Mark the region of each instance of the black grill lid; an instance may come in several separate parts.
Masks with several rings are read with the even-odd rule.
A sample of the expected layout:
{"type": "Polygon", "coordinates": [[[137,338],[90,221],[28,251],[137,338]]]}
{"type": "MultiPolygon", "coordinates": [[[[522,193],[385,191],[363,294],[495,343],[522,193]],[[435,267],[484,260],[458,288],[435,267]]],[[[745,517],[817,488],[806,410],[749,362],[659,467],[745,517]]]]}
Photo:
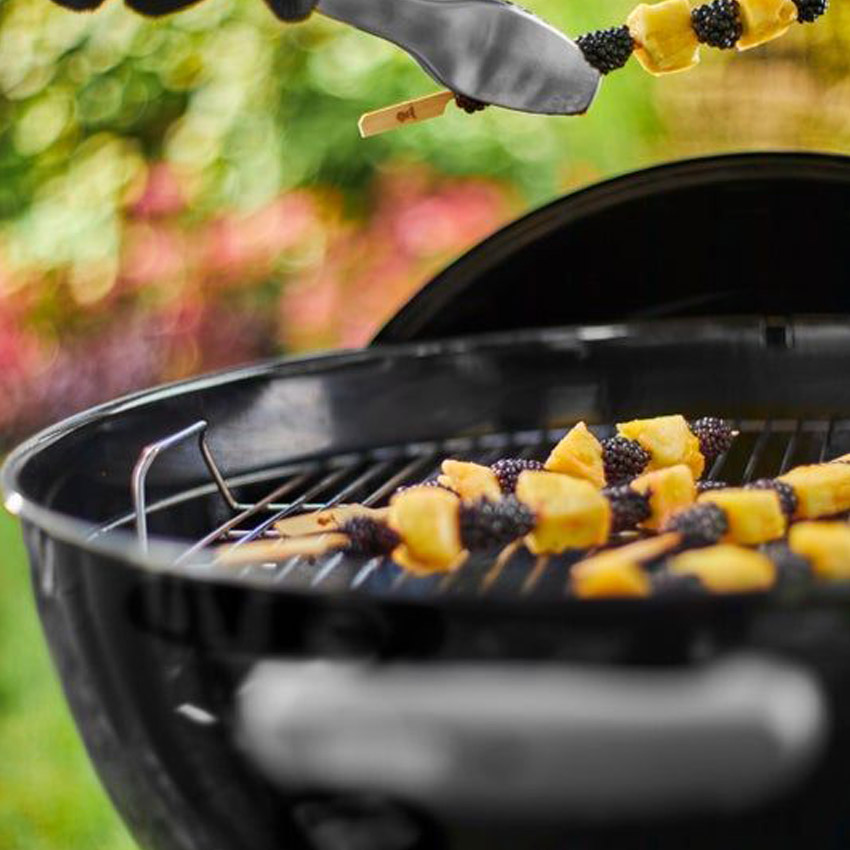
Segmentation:
{"type": "Polygon", "coordinates": [[[533,327],[551,327],[653,317],[728,315],[842,314],[850,312],[850,253],[846,236],[850,230],[850,158],[820,154],[760,153],[716,157],[680,162],[622,176],[567,196],[523,217],[481,243],[433,279],[376,335],[375,344],[433,339],[533,327]]]}

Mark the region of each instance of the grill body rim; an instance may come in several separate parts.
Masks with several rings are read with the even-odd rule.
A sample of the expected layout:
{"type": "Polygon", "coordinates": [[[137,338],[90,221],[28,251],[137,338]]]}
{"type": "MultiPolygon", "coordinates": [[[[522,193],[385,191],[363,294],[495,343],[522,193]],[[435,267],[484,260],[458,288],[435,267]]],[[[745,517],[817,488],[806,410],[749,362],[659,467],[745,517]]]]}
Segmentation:
{"type": "MultiPolygon", "coordinates": [[[[4,491],[6,508],[32,526],[96,556],[121,558],[129,565],[157,575],[171,575],[188,581],[236,584],[306,597],[313,595],[309,589],[263,584],[235,574],[232,568],[214,564],[206,551],[179,567],[172,565],[185,549],[163,538],[154,538],[148,551],[139,546],[135,533],[119,531],[109,535],[97,535],[98,523],[76,518],[41,504],[39,499],[27,493],[24,481],[30,463],[51,447],[90,428],[120,422],[123,415],[156,408],[159,403],[207,389],[229,391],[257,379],[284,380],[291,376],[362,367],[381,370],[388,363],[403,361],[427,363],[433,357],[475,357],[492,351],[526,356],[550,349],[569,349],[580,362],[600,340],[644,340],[662,326],[673,340],[686,336],[717,335],[722,344],[728,334],[730,346],[747,339],[749,345],[776,338],[774,326],[762,320],[746,317],[736,320],[685,319],[628,323],[599,327],[586,326],[515,331],[423,343],[393,345],[308,356],[283,357],[149,389],[91,408],[49,427],[27,440],[11,453],[0,470],[0,488],[4,491]]],[[[589,603],[592,608],[628,611],[632,606],[667,606],[668,599],[644,600],[594,600],[589,603]]],[[[810,598],[826,603],[850,596],[850,589],[827,585],[814,588],[810,598]]],[[[799,326],[803,331],[809,324],[817,333],[825,327],[843,329],[834,319],[802,319],[799,326]]],[[[465,607],[468,600],[446,596],[446,605],[465,607]]],[[[529,599],[530,607],[545,609],[547,604],[529,599]]],[[[493,607],[499,608],[505,600],[492,599],[493,607]]],[[[751,599],[769,594],[746,594],[751,599]]],[[[699,605],[698,599],[683,603],[699,605]]]]}

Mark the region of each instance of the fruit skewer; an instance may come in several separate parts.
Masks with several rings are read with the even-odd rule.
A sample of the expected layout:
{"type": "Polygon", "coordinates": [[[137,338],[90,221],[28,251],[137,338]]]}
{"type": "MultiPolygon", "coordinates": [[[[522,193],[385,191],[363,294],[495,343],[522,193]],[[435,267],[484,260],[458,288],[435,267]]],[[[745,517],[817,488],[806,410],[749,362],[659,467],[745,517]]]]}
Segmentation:
{"type": "Polygon", "coordinates": [[[671,415],[631,421],[617,424],[617,434],[601,441],[581,422],[572,427],[552,450],[545,462],[519,458],[504,458],[489,466],[452,459],[443,461],[437,483],[452,490],[465,499],[489,498],[497,499],[503,494],[513,494],[520,472],[543,469],[587,480],[599,488],[625,484],[646,472],[682,464],[690,468],[695,479],[700,477],[706,468],[731,447],[736,433],[726,421],[715,417],[704,417],[689,423],[682,415],[671,415]]]}
{"type": "Polygon", "coordinates": [[[830,581],[850,581],[850,524],[836,521],[803,521],[792,526],[787,539],[759,550],[729,543],[717,543],[707,547],[669,553],[679,542],[675,533],[669,533],[615,549],[608,550],[578,562],[570,569],[569,592],[579,598],[638,596],[676,592],[707,591],[715,593],[737,593],[767,590],[777,585],[805,584],[815,579],[830,581]]]}
{"type": "Polygon", "coordinates": [[[723,541],[751,545],[756,545],[780,538],[785,534],[788,523],[797,520],[809,520],[838,515],[850,510],[850,465],[842,458],[830,462],[797,467],[775,479],[761,479],[739,488],[711,489],[698,496],[695,504],[673,514],[664,525],[665,530],[679,532],[691,546],[705,546],[723,541]]]}
{"type": "MultiPolygon", "coordinates": [[[[600,491],[587,481],[539,470],[522,471],[514,494],[491,500],[464,501],[455,493],[441,487],[415,486],[396,493],[385,511],[356,510],[354,506],[281,521],[277,526],[281,540],[259,541],[223,549],[219,560],[231,564],[340,551],[369,556],[390,556],[400,565],[415,572],[448,572],[460,566],[470,551],[496,550],[520,540],[536,555],[559,554],[568,550],[584,550],[608,543],[611,535],[634,527],[652,517],[651,495],[626,486],[600,491]]],[[[695,493],[692,477],[689,490],[695,493]]]]}
{"type": "MultiPolygon", "coordinates": [[[[693,8],[687,0],[664,0],[653,4],[640,3],[629,14],[624,25],[594,31],[578,37],[576,43],[588,64],[604,75],[623,67],[633,53],[646,71],[656,76],[688,70],[700,62],[700,45],[721,49],[747,50],[784,35],[794,22],[812,23],[827,11],[829,0],[715,0],[693,8]]],[[[361,118],[361,135],[370,135],[406,124],[394,119],[401,107],[410,108],[410,102],[382,109],[361,118]],[[364,132],[363,120],[375,124],[375,130],[364,132]]],[[[423,107],[420,121],[442,114],[453,93],[445,91],[419,99],[423,107]],[[425,105],[436,99],[442,108],[429,110],[425,105]]],[[[467,112],[480,111],[486,104],[453,95],[457,105],[467,112]]]]}
{"type": "Polygon", "coordinates": [[[829,0],[716,0],[692,9],[687,0],[665,0],[659,3],[638,5],[628,16],[625,25],[597,31],[579,37],[576,42],[590,65],[604,75],[624,66],[633,52],[645,70],[654,76],[686,70],[698,64],[701,44],[720,49],[747,50],[784,35],[794,22],[807,23],[814,21],[826,12],[829,0]]]}

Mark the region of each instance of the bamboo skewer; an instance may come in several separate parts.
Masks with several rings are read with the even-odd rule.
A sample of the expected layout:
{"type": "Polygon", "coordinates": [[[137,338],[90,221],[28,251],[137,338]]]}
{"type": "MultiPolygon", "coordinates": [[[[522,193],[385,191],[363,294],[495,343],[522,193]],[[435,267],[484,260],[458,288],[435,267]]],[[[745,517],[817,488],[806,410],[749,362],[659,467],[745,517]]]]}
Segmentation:
{"type": "Polygon", "coordinates": [[[388,106],[378,110],[366,113],[359,118],[358,127],[361,137],[365,138],[387,132],[395,129],[435,118],[443,114],[447,106],[454,98],[454,93],[448,90],[442,90],[432,94],[388,106]]]}

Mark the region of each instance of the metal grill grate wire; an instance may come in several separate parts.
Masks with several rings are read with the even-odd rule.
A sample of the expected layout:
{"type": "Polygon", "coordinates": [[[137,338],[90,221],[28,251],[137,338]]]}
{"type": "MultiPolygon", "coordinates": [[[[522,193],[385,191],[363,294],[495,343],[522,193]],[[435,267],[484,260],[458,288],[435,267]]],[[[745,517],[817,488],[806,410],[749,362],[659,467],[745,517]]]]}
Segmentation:
{"type": "MultiPolygon", "coordinates": [[[[238,547],[262,538],[275,536],[274,524],[281,519],[304,511],[323,509],[351,501],[377,507],[386,503],[397,488],[436,477],[442,459],[453,457],[488,464],[501,457],[512,456],[543,459],[565,430],[561,428],[488,435],[476,438],[460,437],[433,443],[392,447],[254,474],[250,477],[217,480],[214,473],[211,485],[189,489],[144,507],[146,519],[192,498],[208,497],[217,491],[238,494],[242,486],[266,481],[271,488],[265,497],[255,502],[237,502],[231,497],[232,515],[188,545],[178,562],[184,562],[203,549],[225,543],[238,547]]],[[[536,559],[520,546],[501,558],[474,556],[458,571],[442,576],[414,577],[385,558],[362,559],[339,553],[317,559],[293,558],[283,562],[238,567],[240,574],[260,574],[267,580],[289,586],[337,590],[348,589],[417,596],[464,594],[528,596],[563,593],[569,566],[575,557],[536,559]]],[[[820,462],[850,451],[850,420],[763,420],[735,420],[739,435],[730,451],[717,459],[705,478],[738,484],[783,473],[796,464],[820,462]]],[[[138,516],[129,513],[103,526],[98,533],[133,525],[138,516]]],[[[610,426],[592,427],[600,438],[614,432],[610,426]]],[[[172,434],[162,442],[174,441],[172,434]]]]}

